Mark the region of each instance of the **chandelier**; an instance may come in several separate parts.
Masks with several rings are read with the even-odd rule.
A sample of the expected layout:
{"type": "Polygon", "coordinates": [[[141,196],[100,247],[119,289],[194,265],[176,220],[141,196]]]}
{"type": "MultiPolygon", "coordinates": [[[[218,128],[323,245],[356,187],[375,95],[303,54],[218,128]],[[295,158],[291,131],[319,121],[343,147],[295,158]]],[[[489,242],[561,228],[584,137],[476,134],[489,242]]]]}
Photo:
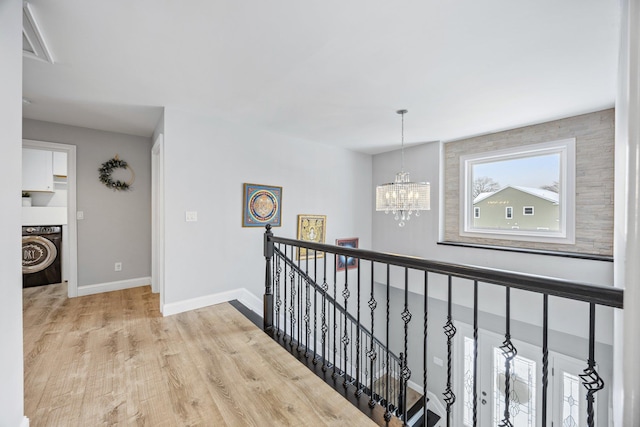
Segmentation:
{"type": "Polygon", "coordinates": [[[425,182],[410,182],[409,173],[404,171],[404,116],[409,110],[403,109],[396,112],[402,116],[401,152],[402,160],[401,171],[396,174],[394,182],[380,185],[376,189],[376,211],[383,211],[387,214],[391,212],[400,227],[405,227],[405,221],[410,221],[412,213],[419,217],[420,211],[430,210],[430,184],[425,182]]]}

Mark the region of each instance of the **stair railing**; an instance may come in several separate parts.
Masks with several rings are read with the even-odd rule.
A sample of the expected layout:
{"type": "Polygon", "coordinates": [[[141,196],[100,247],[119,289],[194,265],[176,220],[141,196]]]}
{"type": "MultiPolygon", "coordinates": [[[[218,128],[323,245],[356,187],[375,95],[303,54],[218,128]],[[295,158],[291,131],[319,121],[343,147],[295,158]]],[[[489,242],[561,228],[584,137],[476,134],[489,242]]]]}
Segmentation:
{"type": "Polygon", "coordinates": [[[453,312],[454,280],[465,279],[473,283],[473,314],[472,413],[470,425],[477,427],[479,407],[478,380],[479,317],[478,298],[480,289],[487,284],[504,288],[504,341],[500,349],[505,359],[502,392],[504,411],[499,426],[512,426],[514,415],[510,412],[514,359],[518,352],[511,335],[511,289],[518,289],[542,296],[542,407],[536,411],[542,425],[547,425],[551,418],[547,405],[549,394],[549,296],[584,302],[588,307],[588,347],[587,366],[580,377],[586,390],[586,425],[595,426],[595,394],[606,386],[596,369],[596,306],[602,306],[622,309],[623,290],[607,286],[599,286],[528,274],[426,260],[419,258],[277,237],[268,225],[264,238],[264,252],[266,263],[264,306],[264,330],[275,337],[287,337],[289,344],[317,364],[321,364],[323,372],[332,369],[332,377],[344,377],[344,387],[353,386],[355,397],[368,396],[370,407],[380,404],[384,407],[386,421],[395,416],[408,424],[408,386],[412,375],[409,365],[413,358],[422,359],[422,379],[415,382],[424,391],[419,401],[427,415],[429,326],[428,303],[430,277],[445,276],[447,313],[443,326],[447,352],[445,389],[441,391],[446,407],[446,425],[451,426],[456,397],[453,384],[455,327],[453,312]],[[409,301],[410,287],[419,286],[424,299],[421,338],[409,335],[409,325],[414,316],[410,308],[416,301],[409,301]],[[422,340],[420,355],[409,352],[409,338],[422,340]],[[392,303],[390,294],[392,286],[400,289],[403,294],[402,301],[392,303]],[[391,268],[403,270],[402,278],[392,277],[391,268]],[[416,271],[422,278],[416,281],[416,271]]]}

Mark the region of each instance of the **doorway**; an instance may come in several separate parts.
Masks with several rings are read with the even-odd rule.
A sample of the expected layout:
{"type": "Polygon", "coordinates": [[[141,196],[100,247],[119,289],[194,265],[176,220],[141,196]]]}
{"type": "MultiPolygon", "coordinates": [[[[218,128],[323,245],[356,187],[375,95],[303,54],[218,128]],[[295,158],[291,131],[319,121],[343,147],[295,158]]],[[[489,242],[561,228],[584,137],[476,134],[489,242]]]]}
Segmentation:
{"type": "MultiPolygon", "coordinates": [[[[514,427],[539,427],[542,422],[541,410],[542,406],[542,352],[539,346],[513,339],[517,354],[510,364],[510,382],[509,407],[510,421],[514,427]]],[[[551,420],[552,425],[582,427],[587,425],[586,412],[586,392],[579,377],[585,366],[584,362],[560,353],[549,351],[548,364],[549,378],[547,404],[547,423],[551,420]]],[[[484,426],[499,426],[504,417],[505,407],[505,357],[501,348],[504,343],[504,336],[480,328],[478,332],[478,424],[484,426]]],[[[456,322],[457,333],[456,337],[457,371],[465,373],[455,378],[456,395],[460,397],[461,402],[455,414],[457,425],[468,427],[472,426],[473,412],[473,377],[474,349],[473,330],[470,324],[456,322]]]]}
{"type": "Polygon", "coordinates": [[[77,254],[77,234],[76,211],[76,146],[67,144],[63,144],[43,141],[29,140],[23,139],[23,148],[66,153],[67,165],[67,215],[66,233],[62,234],[67,236],[63,243],[63,251],[68,260],[68,270],[65,275],[68,281],[68,297],[76,297],[78,294],[78,277],[77,254]]]}

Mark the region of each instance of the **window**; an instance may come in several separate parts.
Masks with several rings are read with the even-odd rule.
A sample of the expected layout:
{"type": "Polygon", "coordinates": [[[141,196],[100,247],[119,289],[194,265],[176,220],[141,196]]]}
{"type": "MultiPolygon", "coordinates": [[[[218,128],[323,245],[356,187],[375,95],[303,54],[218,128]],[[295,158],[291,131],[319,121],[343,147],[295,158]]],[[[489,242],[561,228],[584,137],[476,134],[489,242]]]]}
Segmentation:
{"type": "Polygon", "coordinates": [[[513,219],[513,207],[510,206],[505,208],[505,219],[513,219]]]}
{"type": "Polygon", "coordinates": [[[575,244],[574,220],[575,204],[575,138],[472,155],[460,156],[460,189],[461,205],[460,236],[570,244],[575,244]],[[482,217],[478,214],[482,209],[482,217]]]}

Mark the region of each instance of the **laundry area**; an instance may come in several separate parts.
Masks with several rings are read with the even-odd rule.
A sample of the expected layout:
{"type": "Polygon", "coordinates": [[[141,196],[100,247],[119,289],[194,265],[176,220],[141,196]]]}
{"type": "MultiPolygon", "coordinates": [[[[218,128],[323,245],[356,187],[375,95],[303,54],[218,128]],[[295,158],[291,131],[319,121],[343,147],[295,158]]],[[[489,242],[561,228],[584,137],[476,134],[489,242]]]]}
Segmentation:
{"type": "Polygon", "coordinates": [[[23,288],[60,283],[67,280],[68,262],[68,246],[66,242],[68,191],[67,186],[67,153],[37,148],[25,148],[23,149],[22,170],[22,260],[23,288]]]}

